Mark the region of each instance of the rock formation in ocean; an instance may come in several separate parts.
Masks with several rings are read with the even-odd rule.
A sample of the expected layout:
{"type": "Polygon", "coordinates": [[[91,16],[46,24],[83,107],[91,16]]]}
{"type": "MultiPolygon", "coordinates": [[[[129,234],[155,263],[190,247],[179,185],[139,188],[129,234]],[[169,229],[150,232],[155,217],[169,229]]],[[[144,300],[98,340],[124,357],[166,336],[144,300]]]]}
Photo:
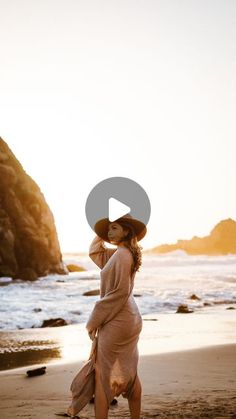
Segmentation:
{"type": "Polygon", "coordinates": [[[184,250],[187,254],[196,255],[204,254],[205,255],[217,255],[236,254],[236,223],[233,219],[229,218],[221,221],[215,226],[208,236],[203,237],[199,237],[195,236],[190,240],[178,240],[176,244],[164,244],[151,249],[152,252],[163,253],[169,252],[177,250],[184,250]]]}
{"type": "Polygon", "coordinates": [[[29,280],[33,280],[50,273],[64,274],[69,272],[63,263],[53,215],[45,200],[44,196],[35,182],[25,171],[6,143],[0,137],[0,277],[7,276],[29,280]]]}

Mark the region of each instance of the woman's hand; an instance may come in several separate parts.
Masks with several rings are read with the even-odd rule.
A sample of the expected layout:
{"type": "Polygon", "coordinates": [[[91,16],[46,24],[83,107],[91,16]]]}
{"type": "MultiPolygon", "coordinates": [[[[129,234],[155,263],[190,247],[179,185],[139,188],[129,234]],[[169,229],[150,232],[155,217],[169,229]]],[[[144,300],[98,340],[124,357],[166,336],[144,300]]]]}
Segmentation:
{"type": "Polygon", "coordinates": [[[92,329],[94,330],[88,330],[88,333],[91,340],[93,341],[96,335],[97,329],[92,329]]]}

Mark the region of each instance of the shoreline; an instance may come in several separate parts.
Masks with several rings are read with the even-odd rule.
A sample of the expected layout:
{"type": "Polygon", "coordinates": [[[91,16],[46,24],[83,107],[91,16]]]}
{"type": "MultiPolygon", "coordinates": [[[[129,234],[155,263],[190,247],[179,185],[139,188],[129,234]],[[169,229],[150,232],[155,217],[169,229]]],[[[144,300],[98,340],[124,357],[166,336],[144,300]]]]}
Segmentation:
{"type": "MultiPolygon", "coordinates": [[[[211,346],[203,348],[183,350],[174,352],[140,356],[138,370],[142,385],[142,419],[159,417],[164,418],[214,418],[218,417],[225,418],[236,418],[236,368],[235,359],[236,343],[211,346]]],[[[56,417],[55,413],[64,412],[70,401],[69,385],[83,362],[72,362],[58,365],[49,364],[45,375],[28,379],[25,374],[27,368],[23,367],[18,369],[0,372],[0,378],[2,391],[0,404],[2,415],[6,419],[19,416],[38,419],[56,417]]],[[[121,419],[129,418],[127,400],[119,396],[118,405],[110,407],[109,416],[121,419]]],[[[94,418],[93,405],[87,405],[79,414],[80,419],[94,418]]]]}
{"type": "MultiPolygon", "coordinates": [[[[236,321],[235,310],[220,310],[216,312],[210,309],[206,311],[187,314],[173,314],[154,313],[142,316],[143,320],[143,326],[138,345],[140,355],[138,369],[143,389],[142,396],[142,412],[141,419],[159,418],[164,419],[211,418],[229,418],[236,419],[236,365],[235,361],[236,347],[236,321]]],[[[9,340],[17,334],[18,340],[24,343],[31,342],[35,339],[41,344],[48,341],[50,346],[57,343],[60,351],[60,358],[51,359],[46,362],[39,357],[38,362],[12,369],[0,371],[1,400],[0,405],[1,416],[5,419],[20,417],[25,417],[29,419],[45,419],[56,418],[56,413],[65,412],[70,402],[70,385],[74,377],[89,355],[92,343],[88,336],[84,323],[56,328],[25,329],[8,333],[9,340]],[[46,374],[37,377],[29,378],[25,375],[28,369],[42,366],[46,366],[46,374]]],[[[129,417],[127,400],[120,395],[117,406],[111,406],[109,413],[109,418],[125,419],[129,417]]],[[[81,419],[94,419],[94,406],[89,404],[78,414],[81,419]]]]}
{"type": "MultiPolygon", "coordinates": [[[[172,314],[154,313],[150,315],[142,315],[143,327],[138,344],[140,356],[145,355],[165,354],[166,353],[190,349],[195,349],[212,346],[226,344],[236,344],[236,318],[234,310],[222,310],[216,313],[210,310],[203,312],[184,314],[170,313],[172,314]]],[[[19,367],[30,366],[45,363],[45,365],[60,364],[86,360],[90,351],[91,341],[88,336],[84,323],[54,328],[40,328],[5,331],[0,332],[0,367],[1,371],[7,371],[19,367]]]]}

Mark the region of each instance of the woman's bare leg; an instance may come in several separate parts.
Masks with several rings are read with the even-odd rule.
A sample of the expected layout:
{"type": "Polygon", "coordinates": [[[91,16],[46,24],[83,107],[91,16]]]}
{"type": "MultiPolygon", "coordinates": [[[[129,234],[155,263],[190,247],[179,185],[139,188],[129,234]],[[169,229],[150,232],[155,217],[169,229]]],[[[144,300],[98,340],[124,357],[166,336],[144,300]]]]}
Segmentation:
{"type": "Polygon", "coordinates": [[[99,371],[96,371],[95,378],[95,405],[94,403],[95,411],[95,418],[98,419],[107,419],[108,417],[108,408],[106,396],[104,391],[103,388],[100,376],[99,371]]]}
{"type": "Polygon", "coordinates": [[[131,419],[140,419],[141,409],[141,401],[142,389],[140,381],[138,375],[137,375],[132,393],[128,400],[131,419]]]}

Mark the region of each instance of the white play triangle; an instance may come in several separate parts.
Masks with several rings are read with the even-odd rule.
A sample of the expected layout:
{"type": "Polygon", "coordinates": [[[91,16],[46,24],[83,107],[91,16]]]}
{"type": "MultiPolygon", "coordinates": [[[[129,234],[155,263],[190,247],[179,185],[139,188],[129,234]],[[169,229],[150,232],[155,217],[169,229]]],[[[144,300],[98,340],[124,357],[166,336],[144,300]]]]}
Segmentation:
{"type": "Polygon", "coordinates": [[[109,221],[112,222],[125,215],[129,213],[130,211],[130,207],[129,207],[120,201],[117,200],[113,198],[109,198],[109,221]]]}

